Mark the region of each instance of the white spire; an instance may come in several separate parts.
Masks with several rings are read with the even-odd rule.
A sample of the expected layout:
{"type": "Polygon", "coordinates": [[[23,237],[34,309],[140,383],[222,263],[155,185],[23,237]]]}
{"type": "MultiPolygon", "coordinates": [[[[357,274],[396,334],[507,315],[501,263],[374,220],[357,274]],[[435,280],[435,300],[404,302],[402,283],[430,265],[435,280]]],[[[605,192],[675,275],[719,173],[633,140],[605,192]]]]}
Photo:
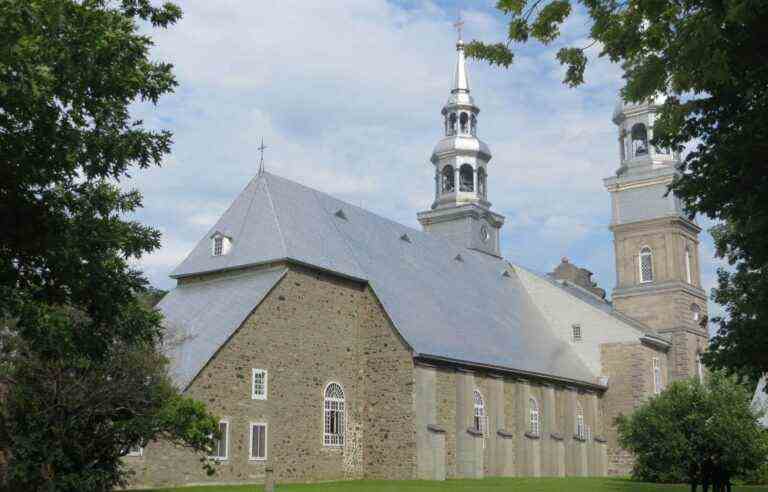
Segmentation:
{"type": "Polygon", "coordinates": [[[452,89],[452,93],[462,92],[469,93],[470,89],[464,49],[464,43],[462,35],[462,30],[464,23],[460,18],[454,25],[458,32],[458,38],[456,46],[457,52],[457,58],[452,89]]]}

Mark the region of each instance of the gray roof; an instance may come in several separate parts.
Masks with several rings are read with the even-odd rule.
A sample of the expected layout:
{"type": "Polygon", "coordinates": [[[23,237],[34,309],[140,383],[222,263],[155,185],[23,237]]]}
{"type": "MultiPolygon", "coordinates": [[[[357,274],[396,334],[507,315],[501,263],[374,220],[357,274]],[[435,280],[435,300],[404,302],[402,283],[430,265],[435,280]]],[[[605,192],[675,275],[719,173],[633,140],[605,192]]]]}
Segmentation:
{"type": "Polygon", "coordinates": [[[196,282],[178,286],[167,294],[156,307],[163,312],[169,358],[171,363],[170,373],[175,382],[183,389],[189,384],[222,345],[226,342],[271,289],[285,275],[285,268],[259,270],[209,281],[196,282]]]}
{"type": "MultiPolygon", "coordinates": [[[[439,236],[415,230],[296,183],[264,172],[252,180],[233,204],[173,273],[176,277],[285,260],[302,263],[368,282],[400,334],[418,357],[439,358],[594,384],[597,376],[590,371],[567,344],[557,338],[514,272],[504,260],[464,248],[439,236]],[[216,230],[232,238],[232,248],[229,254],[218,258],[210,255],[210,237],[216,230]]],[[[206,287],[180,287],[170,293],[160,307],[168,319],[193,324],[205,350],[197,355],[191,346],[182,350],[186,357],[175,365],[187,379],[201,369],[213,353],[211,349],[216,343],[223,343],[256,305],[281,273],[276,272],[269,276],[239,277],[212,282],[206,287]],[[226,302],[238,312],[228,319],[212,322],[211,314],[204,309],[182,315],[191,305],[213,305],[217,302],[226,302]],[[238,294],[246,277],[260,284],[245,296],[238,294]]]]}

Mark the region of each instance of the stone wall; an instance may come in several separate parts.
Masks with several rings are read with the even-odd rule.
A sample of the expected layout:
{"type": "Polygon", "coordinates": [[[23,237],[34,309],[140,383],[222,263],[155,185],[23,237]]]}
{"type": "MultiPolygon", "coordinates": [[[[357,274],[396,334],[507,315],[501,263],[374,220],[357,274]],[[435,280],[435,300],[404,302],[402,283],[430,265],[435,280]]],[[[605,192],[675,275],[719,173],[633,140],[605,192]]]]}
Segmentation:
{"type": "MultiPolygon", "coordinates": [[[[609,377],[609,387],[602,400],[602,421],[600,425],[607,441],[608,475],[629,475],[634,461],[631,454],[618,446],[618,438],[614,420],[620,415],[628,415],[654,393],[652,358],[658,357],[661,364],[662,386],[668,385],[668,362],[667,355],[663,350],[638,343],[614,343],[602,345],[603,373],[609,377]]],[[[600,411],[600,404],[593,410],[600,411]]]]}
{"type": "Polygon", "coordinates": [[[185,394],[204,402],[212,412],[229,421],[229,458],[217,464],[217,475],[206,477],[195,454],[162,442],[148,444],[142,457],[125,459],[136,472],[135,485],[262,482],[266,466],[272,467],[278,482],[365,478],[409,478],[415,474],[415,436],[413,416],[413,364],[410,351],[399,338],[372,292],[367,286],[308,269],[293,267],[229,341],[215,355],[191,384],[185,394]],[[323,390],[331,380],[342,385],[346,402],[346,442],[342,449],[323,446],[323,390]],[[249,422],[268,423],[266,461],[249,461],[249,422]],[[267,369],[268,373],[268,398],[263,401],[251,399],[251,368],[267,369]]]}
{"type": "Polygon", "coordinates": [[[419,363],[416,367],[416,399],[417,477],[422,479],[479,478],[490,476],[601,476],[607,474],[607,447],[593,430],[602,427],[598,422],[598,410],[602,396],[592,391],[545,382],[462,368],[440,367],[419,363]],[[474,412],[473,390],[479,390],[484,400],[486,417],[482,436],[472,431],[474,412]],[[582,404],[586,424],[592,429],[586,440],[575,437],[576,401],[582,404]],[[538,402],[540,413],[540,433],[534,436],[530,431],[530,398],[538,402]]]}

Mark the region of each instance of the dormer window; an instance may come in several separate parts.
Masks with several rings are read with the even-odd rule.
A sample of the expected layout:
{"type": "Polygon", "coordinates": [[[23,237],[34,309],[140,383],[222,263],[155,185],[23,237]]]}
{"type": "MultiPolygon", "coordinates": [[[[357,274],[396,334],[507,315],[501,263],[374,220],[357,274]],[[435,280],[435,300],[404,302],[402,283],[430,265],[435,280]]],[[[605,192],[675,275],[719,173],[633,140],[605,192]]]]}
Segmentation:
{"type": "Polygon", "coordinates": [[[225,255],[229,252],[231,244],[231,240],[227,237],[220,233],[215,233],[211,238],[212,242],[211,247],[211,252],[212,256],[221,256],[225,255]]]}

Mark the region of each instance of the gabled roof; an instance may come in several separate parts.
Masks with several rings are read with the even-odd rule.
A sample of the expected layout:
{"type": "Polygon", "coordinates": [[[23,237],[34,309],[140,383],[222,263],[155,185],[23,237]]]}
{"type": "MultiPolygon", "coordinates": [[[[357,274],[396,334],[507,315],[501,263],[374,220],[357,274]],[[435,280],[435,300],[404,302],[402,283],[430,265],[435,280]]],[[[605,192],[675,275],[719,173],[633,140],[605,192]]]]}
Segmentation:
{"type": "Polygon", "coordinates": [[[167,294],[156,307],[163,312],[171,376],[181,388],[185,388],[220,348],[242,324],[253,310],[286,273],[286,268],[279,268],[254,271],[213,280],[194,282],[178,286],[167,294]]]}
{"type": "MultiPolygon", "coordinates": [[[[579,358],[568,344],[559,339],[533,302],[516,273],[504,260],[465,248],[442,237],[407,227],[304,186],[268,173],[255,177],[210,231],[219,230],[232,238],[232,249],[226,256],[214,257],[210,254],[209,232],[173,273],[174,278],[284,260],[308,265],[367,282],[383,306],[399,333],[417,356],[499,368],[595,385],[597,376],[579,358]],[[405,233],[410,241],[401,240],[405,233]],[[458,254],[464,261],[455,261],[458,254]]],[[[207,346],[227,340],[223,335],[210,336],[204,330],[233,333],[276,279],[267,279],[249,296],[228,297],[244,287],[236,282],[229,284],[226,277],[216,285],[187,295],[188,301],[171,304],[176,291],[186,292],[195,286],[177,288],[160,307],[168,318],[195,324],[207,346]],[[179,315],[176,311],[191,302],[208,305],[217,302],[237,303],[237,315],[217,322],[196,320],[196,316],[209,317],[203,308],[196,314],[179,315]]],[[[213,354],[207,348],[189,367],[187,358],[180,362],[181,372],[187,376],[201,369],[200,359],[213,354]]]]}

